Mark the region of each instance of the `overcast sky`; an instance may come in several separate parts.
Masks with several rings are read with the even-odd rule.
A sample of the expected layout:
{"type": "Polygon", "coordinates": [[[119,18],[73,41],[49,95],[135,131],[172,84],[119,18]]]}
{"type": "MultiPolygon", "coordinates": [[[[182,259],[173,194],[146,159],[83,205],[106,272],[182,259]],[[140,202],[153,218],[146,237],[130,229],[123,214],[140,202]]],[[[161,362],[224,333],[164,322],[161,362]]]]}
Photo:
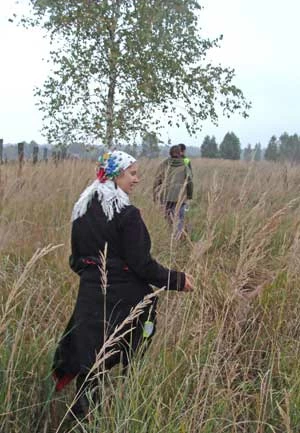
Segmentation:
{"type": "MultiPolygon", "coordinates": [[[[202,0],[201,4],[206,7],[201,13],[201,25],[204,33],[212,37],[222,33],[224,37],[221,47],[210,54],[214,62],[234,68],[236,72],[235,84],[242,89],[247,99],[251,100],[252,106],[248,120],[235,114],[231,119],[220,118],[218,128],[208,122],[203,125],[203,130],[196,138],[192,138],[182,129],[166,129],[163,135],[163,139],[171,138],[173,144],[182,140],[188,145],[200,145],[205,135],[215,135],[219,143],[227,131],[234,131],[240,139],[243,147],[249,143],[254,144],[260,141],[264,147],[273,133],[278,136],[285,131],[291,134],[296,133],[300,134],[300,71],[299,38],[298,34],[300,11],[300,0],[287,0],[283,2],[278,0],[202,0]]],[[[40,143],[46,142],[40,132],[42,126],[41,115],[36,108],[33,93],[34,86],[42,84],[47,75],[49,68],[43,58],[47,57],[49,46],[38,30],[24,30],[7,21],[13,12],[26,4],[26,0],[20,0],[16,10],[15,0],[0,0],[0,138],[3,137],[4,143],[35,140],[40,143]]]]}

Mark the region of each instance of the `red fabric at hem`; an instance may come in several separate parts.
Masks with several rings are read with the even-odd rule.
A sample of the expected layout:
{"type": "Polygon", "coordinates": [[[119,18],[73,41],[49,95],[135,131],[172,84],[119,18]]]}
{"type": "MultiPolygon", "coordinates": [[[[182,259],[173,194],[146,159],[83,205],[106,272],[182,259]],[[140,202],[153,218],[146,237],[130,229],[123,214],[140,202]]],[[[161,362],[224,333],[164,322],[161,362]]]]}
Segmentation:
{"type": "Polygon", "coordinates": [[[53,377],[56,383],[55,387],[55,391],[60,391],[69,383],[74,379],[76,375],[72,374],[67,374],[62,377],[63,378],[58,378],[54,372],[53,377]]]}

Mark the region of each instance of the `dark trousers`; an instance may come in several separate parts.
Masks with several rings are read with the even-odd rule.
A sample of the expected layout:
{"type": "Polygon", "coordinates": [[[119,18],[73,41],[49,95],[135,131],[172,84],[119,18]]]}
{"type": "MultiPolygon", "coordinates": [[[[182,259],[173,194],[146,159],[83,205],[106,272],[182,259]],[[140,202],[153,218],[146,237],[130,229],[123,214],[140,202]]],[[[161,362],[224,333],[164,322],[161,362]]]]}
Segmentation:
{"type": "Polygon", "coordinates": [[[173,202],[167,201],[165,207],[165,216],[170,225],[174,225],[176,227],[175,230],[175,234],[176,238],[179,238],[182,233],[184,226],[184,222],[186,203],[182,203],[176,213],[177,202],[173,202]]]}

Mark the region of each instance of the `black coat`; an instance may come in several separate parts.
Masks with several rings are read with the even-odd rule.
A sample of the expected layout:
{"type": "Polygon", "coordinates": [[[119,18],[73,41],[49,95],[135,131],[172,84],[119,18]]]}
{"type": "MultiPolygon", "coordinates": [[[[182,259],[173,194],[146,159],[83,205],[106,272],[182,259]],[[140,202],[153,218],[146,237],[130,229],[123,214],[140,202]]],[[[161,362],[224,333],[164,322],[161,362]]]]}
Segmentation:
{"type": "MultiPolygon", "coordinates": [[[[96,196],[92,201],[84,215],[73,222],[71,239],[72,245],[72,254],[70,258],[71,268],[80,275],[80,286],[75,308],[66,330],[56,352],[54,362],[54,375],[61,380],[67,375],[74,376],[78,374],[85,374],[95,362],[95,355],[101,348],[105,339],[128,315],[131,309],[148,294],[153,292],[149,284],[159,287],[165,286],[171,290],[182,290],[185,283],[185,274],[161,266],[150,255],[151,243],[149,234],[138,209],[131,205],[125,208],[110,221],[108,221],[96,196]],[[106,269],[107,275],[107,288],[103,287],[101,279],[99,251],[103,252],[105,247],[107,243],[106,269]]],[[[107,361],[107,369],[120,360],[120,355],[125,366],[128,362],[128,352],[136,350],[142,340],[143,323],[148,319],[154,320],[156,299],[146,310],[134,325],[135,328],[130,335],[130,343],[128,337],[119,344],[119,354],[107,361]]]]}

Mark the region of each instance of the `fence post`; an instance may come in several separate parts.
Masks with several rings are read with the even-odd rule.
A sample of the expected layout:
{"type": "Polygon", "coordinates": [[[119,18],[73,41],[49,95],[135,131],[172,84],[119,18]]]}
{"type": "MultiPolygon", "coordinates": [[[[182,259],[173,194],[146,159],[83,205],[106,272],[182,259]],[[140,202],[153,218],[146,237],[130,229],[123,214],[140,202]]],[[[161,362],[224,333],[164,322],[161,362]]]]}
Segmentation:
{"type": "Polygon", "coordinates": [[[0,139],[0,163],[2,166],[3,162],[3,139],[0,139]]]}
{"type": "Polygon", "coordinates": [[[19,144],[18,142],[18,160],[21,165],[24,161],[24,142],[20,142],[19,144]]]}
{"type": "Polygon", "coordinates": [[[19,144],[18,142],[18,157],[19,167],[19,171],[18,175],[21,175],[22,168],[24,161],[24,142],[20,142],[19,144]]]}
{"type": "Polygon", "coordinates": [[[64,146],[63,146],[60,151],[62,161],[63,159],[64,161],[67,157],[67,148],[64,146]]]}
{"type": "Polygon", "coordinates": [[[48,162],[48,149],[49,148],[45,147],[43,149],[43,160],[46,162],[48,162]]]}
{"type": "Polygon", "coordinates": [[[36,164],[38,161],[39,148],[38,145],[34,145],[33,150],[33,164],[36,164]]]}
{"type": "Polygon", "coordinates": [[[58,159],[57,152],[54,150],[52,150],[52,158],[55,165],[56,167],[57,165],[58,159]]]}

